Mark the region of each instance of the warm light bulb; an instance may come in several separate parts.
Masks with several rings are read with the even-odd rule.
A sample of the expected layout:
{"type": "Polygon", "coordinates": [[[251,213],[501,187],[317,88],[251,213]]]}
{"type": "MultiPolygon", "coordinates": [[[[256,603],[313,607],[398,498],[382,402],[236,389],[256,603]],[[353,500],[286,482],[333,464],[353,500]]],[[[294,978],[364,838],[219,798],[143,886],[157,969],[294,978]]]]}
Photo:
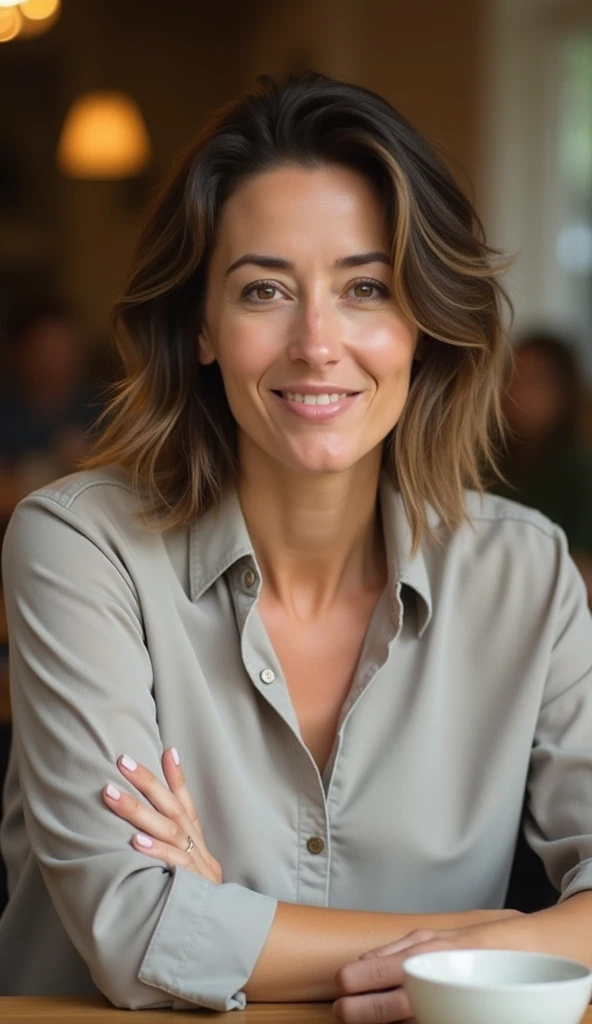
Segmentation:
{"type": "Polygon", "coordinates": [[[35,21],[49,18],[56,14],[60,6],[60,0],[21,0],[20,9],[23,15],[27,18],[35,21]]]}
{"type": "Polygon", "coordinates": [[[62,172],[74,178],[99,179],[113,179],[131,177],[140,174],[149,160],[150,146],[148,134],[137,104],[127,94],[119,92],[96,91],[82,95],[73,104],[65,120],[58,146],[57,159],[62,172]]]}
{"type": "Polygon", "coordinates": [[[59,7],[51,17],[40,20],[31,19],[27,17],[23,17],[21,27],[19,34],[19,40],[34,38],[42,35],[50,31],[59,18],[60,13],[59,7]]]}
{"type": "Polygon", "coordinates": [[[4,9],[0,8],[0,43],[7,42],[15,38],[19,33],[22,23],[22,16],[17,8],[4,9]]]}

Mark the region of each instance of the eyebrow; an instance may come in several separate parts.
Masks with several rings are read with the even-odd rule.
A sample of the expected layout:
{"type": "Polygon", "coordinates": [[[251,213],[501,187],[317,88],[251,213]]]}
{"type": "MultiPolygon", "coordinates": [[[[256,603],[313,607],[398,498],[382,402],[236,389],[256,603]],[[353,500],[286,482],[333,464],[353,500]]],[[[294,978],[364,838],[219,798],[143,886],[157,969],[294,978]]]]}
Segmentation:
{"type": "MultiPolygon", "coordinates": [[[[290,261],[277,257],[252,253],[248,253],[236,260],[227,270],[225,276],[227,277],[235,270],[244,265],[253,265],[268,270],[279,270],[290,271],[294,270],[294,264],[290,261]]],[[[335,261],[335,269],[359,267],[371,263],[379,262],[391,267],[392,261],[388,254],[382,251],[372,251],[340,258],[335,261]]]]}

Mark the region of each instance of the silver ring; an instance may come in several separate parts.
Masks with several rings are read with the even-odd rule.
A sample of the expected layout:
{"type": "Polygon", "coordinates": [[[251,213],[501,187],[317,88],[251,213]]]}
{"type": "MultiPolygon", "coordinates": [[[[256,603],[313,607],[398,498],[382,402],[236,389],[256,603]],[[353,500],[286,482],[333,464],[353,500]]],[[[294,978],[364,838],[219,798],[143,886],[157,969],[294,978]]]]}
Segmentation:
{"type": "Polygon", "coordinates": [[[184,852],[189,853],[193,850],[194,846],[194,841],[192,837],[188,835],[188,845],[184,852]]]}

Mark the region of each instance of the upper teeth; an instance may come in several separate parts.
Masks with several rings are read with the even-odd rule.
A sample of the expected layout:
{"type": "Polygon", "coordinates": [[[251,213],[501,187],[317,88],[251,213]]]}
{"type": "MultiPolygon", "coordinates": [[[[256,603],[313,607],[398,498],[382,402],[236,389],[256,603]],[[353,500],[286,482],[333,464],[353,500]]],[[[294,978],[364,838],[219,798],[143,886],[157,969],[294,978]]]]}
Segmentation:
{"type": "Polygon", "coordinates": [[[324,393],[315,395],[311,394],[305,394],[287,391],[281,393],[289,400],[312,405],[323,405],[333,403],[347,396],[347,393],[324,393]]]}

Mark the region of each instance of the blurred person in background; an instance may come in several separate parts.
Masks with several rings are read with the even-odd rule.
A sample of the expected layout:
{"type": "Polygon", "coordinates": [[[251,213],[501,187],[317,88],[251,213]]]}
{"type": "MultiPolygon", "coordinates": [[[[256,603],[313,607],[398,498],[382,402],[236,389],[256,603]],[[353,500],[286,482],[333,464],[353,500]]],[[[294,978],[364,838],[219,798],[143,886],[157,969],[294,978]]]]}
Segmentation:
{"type": "Polygon", "coordinates": [[[87,449],[87,433],[98,412],[96,391],[89,379],[89,346],[74,315],[67,305],[55,299],[39,298],[15,307],[6,318],[3,342],[4,379],[0,388],[0,534],[16,504],[30,491],[73,470],[87,449]]]}
{"type": "MultiPolygon", "coordinates": [[[[73,470],[87,447],[87,432],[98,412],[96,389],[89,380],[89,347],[74,314],[66,304],[54,298],[39,296],[14,306],[7,316],[1,341],[0,364],[2,368],[0,388],[0,542],[14,506],[30,491],[73,470]]],[[[8,755],[11,733],[8,691],[8,647],[2,579],[0,574],[0,792],[8,755]]],[[[0,909],[4,901],[4,867],[0,859],[0,909]]]]}
{"type": "Polygon", "coordinates": [[[500,467],[506,482],[498,482],[492,488],[496,493],[541,511],[565,531],[572,556],[579,568],[586,584],[589,601],[592,605],[592,451],[580,440],[580,432],[583,392],[583,373],[574,349],[561,337],[547,331],[535,331],[525,336],[516,347],[503,398],[503,409],[509,429],[505,454],[500,467]]]}

